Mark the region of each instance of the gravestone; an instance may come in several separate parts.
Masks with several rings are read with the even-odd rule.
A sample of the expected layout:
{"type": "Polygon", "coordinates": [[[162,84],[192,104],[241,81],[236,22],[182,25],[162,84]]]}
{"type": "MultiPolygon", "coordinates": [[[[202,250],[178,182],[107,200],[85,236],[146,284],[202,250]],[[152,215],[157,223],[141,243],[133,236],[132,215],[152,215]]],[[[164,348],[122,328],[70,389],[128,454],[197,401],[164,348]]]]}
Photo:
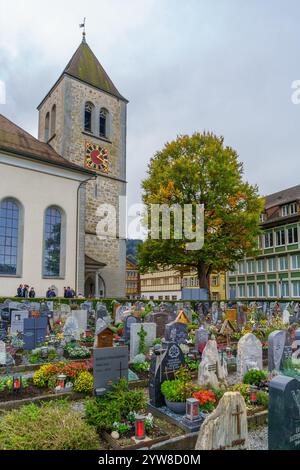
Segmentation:
{"type": "Polygon", "coordinates": [[[247,313],[248,309],[247,305],[243,304],[238,304],[237,307],[237,321],[239,325],[245,325],[247,322],[247,313]]]}
{"type": "Polygon", "coordinates": [[[68,343],[71,339],[74,339],[78,341],[80,338],[80,332],[78,323],[76,319],[73,315],[69,315],[67,319],[63,328],[63,332],[65,339],[68,343]]]}
{"type": "Polygon", "coordinates": [[[0,339],[0,365],[6,365],[6,344],[2,341],[0,339]]]}
{"type": "Polygon", "coordinates": [[[200,328],[196,330],[195,335],[195,347],[196,351],[202,354],[203,351],[206,345],[209,338],[209,333],[202,325],[200,328]]]}
{"type": "Polygon", "coordinates": [[[283,312],[282,320],[283,324],[289,325],[290,323],[290,313],[288,309],[286,307],[283,312]]]}
{"type": "Polygon", "coordinates": [[[114,315],[115,320],[115,324],[118,325],[119,323],[123,323],[125,319],[125,317],[131,315],[131,309],[127,307],[129,306],[123,305],[118,305],[117,309],[116,307],[115,317],[114,315]]]}
{"type": "Polygon", "coordinates": [[[24,331],[24,320],[28,318],[29,314],[29,312],[24,310],[13,310],[11,313],[11,328],[10,333],[13,335],[20,333],[22,334],[24,331]]]}
{"type": "Polygon", "coordinates": [[[95,348],[93,354],[93,364],[94,386],[95,393],[97,396],[97,389],[106,389],[106,391],[111,389],[113,384],[118,382],[121,378],[128,379],[128,346],[118,346],[120,347],[104,348],[95,348]]]}
{"type": "Polygon", "coordinates": [[[247,412],[244,399],[239,392],[226,392],[221,399],[217,407],[206,419],[202,425],[199,432],[195,450],[246,450],[248,447],[248,433],[247,412]]]}
{"type": "Polygon", "coordinates": [[[237,374],[240,379],[242,379],[244,375],[248,370],[253,369],[257,369],[262,370],[262,345],[259,339],[255,335],[251,333],[247,333],[239,340],[237,348],[237,374]]]}
{"type": "Polygon", "coordinates": [[[280,330],[276,330],[271,333],[268,338],[268,368],[271,372],[273,369],[278,371],[282,369],[283,365],[284,359],[289,353],[289,349],[291,352],[291,344],[290,347],[285,345],[291,341],[287,336],[286,331],[280,330]]]}
{"type": "Polygon", "coordinates": [[[105,304],[97,304],[96,313],[96,321],[98,318],[102,318],[103,319],[109,316],[109,314],[108,312],[105,304]]]}
{"type": "Polygon", "coordinates": [[[155,407],[160,407],[165,405],[165,399],[161,392],[161,384],[170,377],[174,378],[174,372],[180,369],[180,367],[184,365],[184,356],[178,344],[171,342],[167,343],[164,343],[162,348],[156,349],[151,359],[151,362],[149,374],[149,392],[150,404],[155,407]]]}
{"type": "Polygon", "coordinates": [[[69,304],[65,304],[63,302],[60,306],[60,308],[61,312],[65,315],[69,315],[67,314],[71,313],[71,309],[69,304]]]}
{"type": "Polygon", "coordinates": [[[125,319],[124,324],[124,331],[123,335],[125,343],[127,343],[130,339],[130,335],[131,327],[134,323],[135,324],[139,323],[140,320],[136,317],[132,315],[128,315],[125,319]]]}
{"type": "Polygon", "coordinates": [[[226,384],[226,368],[225,360],[222,365],[218,351],[216,339],[212,338],[207,343],[203,351],[202,355],[202,359],[199,366],[198,371],[198,384],[204,388],[208,387],[219,388],[220,383],[226,384]]]}
{"type": "Polygon", "coordinates": [[[8,325],[8,321],[2,320],[0,320],[0,340],[5,340],[7,336],[8,325]]]}
{"type": "Polygon", "coordinates": [[[72,315],[77,321],[80,335],[83,334],[85,335],[87,328],[87,311],[85,310],[73,310],[72,313],[72,315]]]}
{"type": "Polygon", "coordinates": [[[47,333],[48,317],[41,317],[39,318],[24,318],[24,332],[23,336],[24,342],[24,350],[30,350],[34,349],[41,344],[45,342],[47,333]]]}
{"type": "Polygon", "coordinates": [[[165,312],[154,312],[149,315],[148,320],[149,322],[154,323],[157,325],[157,331],[156,333],[158,338],[163,338],[165,334],[165,327],[168,322],[168,314],[165,312]]]}
{"type": "Polygon", "coordinates": [[[293,364],[300,364],[300,329],[297,329],[295,332],[295,336],[293,344],[293,348],[292,361],[293,364]]]}
{"type": "Polygon", "coordinates": [[[188,338],[188,329],[187,324],[173,321],[175,322],[168,323],[166,326],[165,331],[165,337],[166,341],[176,342],[178,344],[186,344],[186,342],[188,338]]]}
{"type": "Polygon", "coordinates": [[[219,320],[219,307],[217,302],[213,302],[211,312],[211,319],[213,324],[217,324],[217,323],[219,320]]]}
{"type": "Polygon", "coordinates": [[[145,337],[145,342],[146,352],[152,345],[154,340],[157,337],[156,332],[156,323],[132,323],[130,329],[130,362],[133,362],[134,358],[139,352],[140,337],[138,334],[141,330],[143,325],[144,330],[147,334],[145,337]]]}
{"type": "Polygon", "coordinates": [[[269,402],[268,425],[268,444],[270,450],[300,450],[300,382],[296,379],[279,375],[269,382],[269,402]]]}

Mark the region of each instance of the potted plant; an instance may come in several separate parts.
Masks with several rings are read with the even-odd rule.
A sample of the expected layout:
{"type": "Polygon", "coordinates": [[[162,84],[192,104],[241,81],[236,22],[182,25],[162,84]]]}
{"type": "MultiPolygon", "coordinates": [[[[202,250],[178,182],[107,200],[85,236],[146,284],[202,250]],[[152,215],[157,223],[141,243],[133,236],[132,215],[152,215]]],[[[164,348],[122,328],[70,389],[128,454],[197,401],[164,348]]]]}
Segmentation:
{"type": "Polygon", "coordinates": [[[185,414],[186,402],[187,398],[192,397],[193,393],[197,391],[199,387],[195,386],[192,381],[190,372],[185,368],[183,368],[175,373],[175,380],[167,380],[162,383],[161,387],[161,391],[164,396],[167,407],[172,411],[177,414],[185,414]]]}

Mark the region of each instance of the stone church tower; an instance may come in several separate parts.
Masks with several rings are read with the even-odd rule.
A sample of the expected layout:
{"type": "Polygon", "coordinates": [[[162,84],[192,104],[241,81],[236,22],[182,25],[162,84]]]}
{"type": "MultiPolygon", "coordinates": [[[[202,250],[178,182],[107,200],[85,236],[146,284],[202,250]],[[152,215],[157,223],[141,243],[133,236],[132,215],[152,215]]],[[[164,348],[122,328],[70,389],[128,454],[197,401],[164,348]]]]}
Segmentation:
{"type": "MultiPolygon", "coordinates": [[[[126,196],[126,115],[127,101],[118,91],[110,79],[86,42],[84,33],[82,42],[57,81],[38,107],[39,113],[39,139],[49,143],[60,155],[74,163],[95,170],[97,177],[81,186],[79,197],[79,217],[81,224],[77,241],[80,255],[78,261],[79,274],[76,289],[88,296],[125,297],[126,248],[126,240],[120,237],[117,231],[117,237],[108,236],[97,238],[96,227],[101,218],[96,213],[98,206],[104,203],[113,205],[118,216],[119,208],[119,196],[126,196]]],[[[119,222],[117,218],[117,229],[119,222]]]]}

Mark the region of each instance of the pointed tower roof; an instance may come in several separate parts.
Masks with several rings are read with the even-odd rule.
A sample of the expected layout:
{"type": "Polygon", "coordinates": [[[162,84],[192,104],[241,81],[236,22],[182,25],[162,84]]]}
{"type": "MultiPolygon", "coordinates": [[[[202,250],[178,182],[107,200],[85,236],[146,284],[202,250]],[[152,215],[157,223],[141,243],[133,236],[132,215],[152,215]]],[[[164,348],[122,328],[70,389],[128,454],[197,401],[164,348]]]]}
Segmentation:
{"type": "MultiPolygon", "coordinates": [[[[86,42],[84,35],[81,43],[77,49],[61,75],[55,84],[47,95],[49,95],[64,75],[68,75],[103,91],[124,101],[128,102],[119,92],[91,49],[86,42]]],[[[45,97],[38,107],[39,108],[44,101],[45,97]]]]}

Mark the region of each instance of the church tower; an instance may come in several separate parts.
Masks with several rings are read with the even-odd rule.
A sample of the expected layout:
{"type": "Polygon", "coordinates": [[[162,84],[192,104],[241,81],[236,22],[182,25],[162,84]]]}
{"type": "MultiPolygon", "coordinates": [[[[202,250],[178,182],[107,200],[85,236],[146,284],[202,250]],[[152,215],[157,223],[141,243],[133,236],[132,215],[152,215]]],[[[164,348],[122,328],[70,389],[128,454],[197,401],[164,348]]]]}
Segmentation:
{"type": "MultiPolygon", "coordinates": [[[[117,216],[119,212],[119,196],[126,196],[126,110],[128,101],[121,95],[86,42],[84,33],[81,43],[57,81],[38,107],[39,113],[39,139],[50,144],[63,157],[76,164],[94,170],[96,174],[95,178],[81,187],[79,197],[79,215],[82,225],[77,242],[83,248],[77,252],[82,253],[78,261],[79,275],[77,290],[88,296],[125,297],[126,241],[117,234],[117,238],[110,235],[99,238],[96,232],[97,225],[100,219],[96,209],[102,204],[110,204],[115,207],[117,216]]],[[[117,229],[119,223],[117,217],[117,229]]]]}

